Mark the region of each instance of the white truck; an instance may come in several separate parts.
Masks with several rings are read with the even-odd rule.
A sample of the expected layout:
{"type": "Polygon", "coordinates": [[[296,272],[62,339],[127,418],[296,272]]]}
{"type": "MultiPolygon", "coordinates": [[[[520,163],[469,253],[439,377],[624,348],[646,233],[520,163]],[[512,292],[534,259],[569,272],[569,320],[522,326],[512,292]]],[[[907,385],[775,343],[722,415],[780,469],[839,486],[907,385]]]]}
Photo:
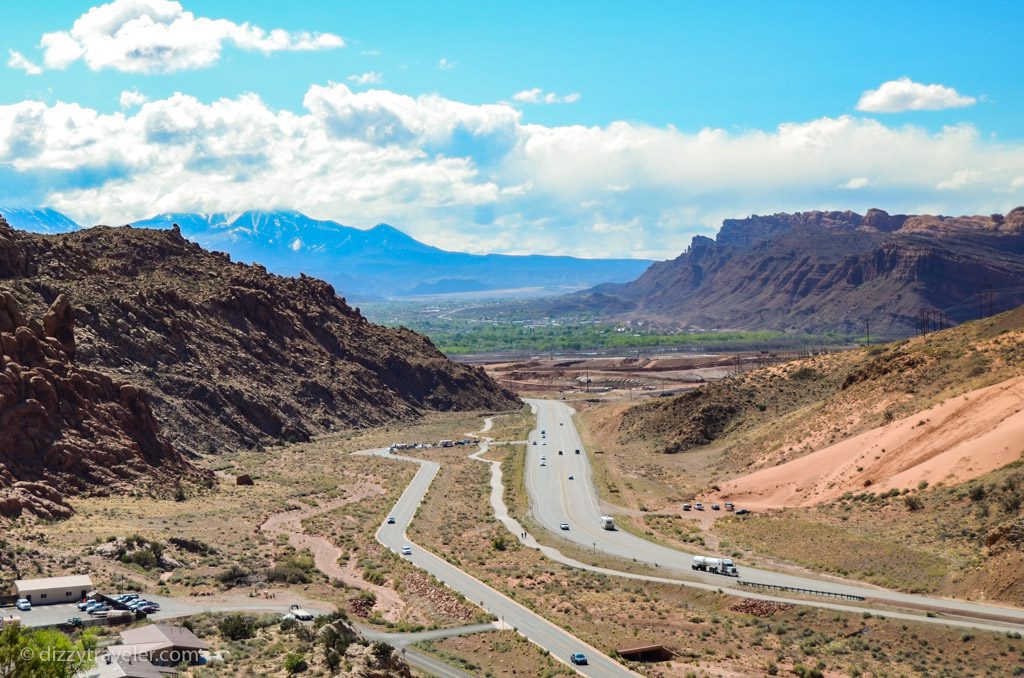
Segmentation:
{"type": "Polygon", "coordinates": [[[608,530],[616,530],[615,524],[613,518],[609,516],[602,516],[601,519],[603,529],[608,530]]]}
{"type": "Polygon", "coordinates": [[[728,576],[738,577],[738,570],[734,565],[732,560],[728,558],[722,558],[699,556],[693,556],[692,569],[728,576]]]}

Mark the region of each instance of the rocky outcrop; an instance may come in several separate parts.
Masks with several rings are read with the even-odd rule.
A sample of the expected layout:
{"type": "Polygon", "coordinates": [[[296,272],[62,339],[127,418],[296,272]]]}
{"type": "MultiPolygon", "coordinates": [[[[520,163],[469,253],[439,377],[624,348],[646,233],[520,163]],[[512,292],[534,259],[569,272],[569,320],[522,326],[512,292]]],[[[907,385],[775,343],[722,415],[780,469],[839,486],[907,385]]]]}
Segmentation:
{"type": "Polygon", "coordinates": [[[766,329],[861,334],[866,320],[871,322],[872,336],[902,337],[915,332],[922,309],[948,325],[1024,304],[1024,207],[1004,215],[961,217],[891,215],[874,208],[862,216],[853,212],[805,212],[725,220],[715,241],[698,235],[688,250],[674,260],[654,264],[637,280],[624,285],[608,285],[552,301],[544,311],[556,314],[584,309],[622,320],[647,319],[673,326],[712,329],[766,329]]]}
{"type": "Polygon", "coordinates": [[[517,398],[491,380],[481,369],[451,362],[424,337],[405,329],[393,329],[371,324],[326,283],[307,276],[287,278],[269,274],[262,266],[233,263],[226,255],[205,250],[181,237],[180,231],[100,227],[59,235],[34,235],[10,229],[0,225],[0,288],[8,289],[33,314],[44,319],[40,326],[63,352],[102,374],[147,391],[161,429],[177,450],[201,454],[263,445],[278,441],[302,441],[318,433],[412,419],[429,410],[505,409],[517,406],[517,398]]]}
{"type": "Polygon", "coordinates": [[[10,291],[0,295],[0,345],[2,352],[0,379],[0,514],[13,518],[27,512],[49,519],[67,517],[72,512],[65,499],[66,494],[110,494],[130,487],[167,495],[176,482],[200,481],[206,475],[194,468],[160,436],[145,391],[74,363],[73,309],[67,296],[59,295],[41,321],[28,318],[10,291]]]}

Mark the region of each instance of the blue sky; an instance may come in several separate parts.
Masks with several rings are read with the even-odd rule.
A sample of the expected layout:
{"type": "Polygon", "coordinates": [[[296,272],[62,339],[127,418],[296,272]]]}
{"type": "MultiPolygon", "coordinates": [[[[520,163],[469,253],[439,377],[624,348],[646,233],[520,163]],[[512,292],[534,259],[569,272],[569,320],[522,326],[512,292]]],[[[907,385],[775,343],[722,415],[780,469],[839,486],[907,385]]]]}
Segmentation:
{"type": "Polygon", "coordinates": [[[5,6],[4,50],[10,65],[0,70],[0,203],[52,204],[85,221],[126,221],[158,211],[288,207],[362,227],[386,220],[433,244],[469,250],[667,257],[678,253],[694,233],[711,233],[722,218],[757,212],[880,207],[893,211],[996,212],[1024,202],[1024,54],[1011,46],[1014,28],[1024,24],[1021,3],[909,3],[333,2],[231,2],[116,0],[123,16],[228,20],[167,35],[181,47],[141,63],[130,54],[110,54],[109,25],[75,33],[71,26],[96,3],[63,1],[5,6]],[[39,48],[44,34],[77,35],[70,52],[39,48]]]}

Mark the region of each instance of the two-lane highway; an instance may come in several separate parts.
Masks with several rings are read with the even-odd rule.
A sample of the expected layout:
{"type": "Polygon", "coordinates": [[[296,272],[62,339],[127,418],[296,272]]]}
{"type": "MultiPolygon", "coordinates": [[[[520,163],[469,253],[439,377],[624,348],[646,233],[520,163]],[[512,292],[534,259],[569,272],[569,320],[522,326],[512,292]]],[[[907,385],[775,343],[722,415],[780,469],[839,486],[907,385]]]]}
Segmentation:
{"type": "MultiPolygon", "coordinates": [[[[530,434],[527,445],[525,480],[533,517],[546,529],[576,544],[624,559],[656,565],[664,575],[712,583],[722,588],[737,586],[737,579],[693,571],[690,566],[693,554],[654,543],[623,530],[608,531],[602,528],[601,517],[605,513],[594,486],[591,463],[573,421],[574,410],[563,401],[527,400],[537,414],[537,426],[530,434]],[[560,523],[568,523],[569,531],[560,529],[560,523]]],[[[980,604],[962,600],[939,598],[900,593],[853,582],[819,579],[749,567],[738,561],[737,565],[742,579],[763,584],[817,590],[864,597],[890,605],[920,609],[924,607],[983,618],[997,618],[1024,625],[1024,610],[1005,606],[980,604]]]]}

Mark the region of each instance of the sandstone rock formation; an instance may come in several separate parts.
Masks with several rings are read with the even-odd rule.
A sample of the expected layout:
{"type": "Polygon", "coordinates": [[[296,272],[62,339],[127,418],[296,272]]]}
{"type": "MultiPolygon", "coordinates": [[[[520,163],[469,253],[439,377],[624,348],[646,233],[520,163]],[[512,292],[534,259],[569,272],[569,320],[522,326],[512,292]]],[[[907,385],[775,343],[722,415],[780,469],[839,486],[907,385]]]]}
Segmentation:
{"type": "Polygon", "coordinates": [[[167,494],[176,481],[197,481],[204,477],[161,437],[145,391],[74,363],[73,309],[66,295],[59,295],[41,320],[28,318],[11,292],[0,292],[0,473],[0,514],[14,518],[26,511],[48,519],[66,517],[72,512],[65,500],[65,493],[110,494],[130,485],[167,494]]]}
{"type": "Polygon", "coordinates": [[[152,407],[162,431],[177,450],[195,453],[215,453],[223,449],[249,448],[277,441],[306,439],[314,434],[413,418],[428,410],[505,409],[518,406],[518,399],[487,377],[481,369],[451,362],[423,337],[411,331],[374,326],[336,294],[330,285],[310,277],[286,278],[269,274],[262,266],[232,263],[227,255],[207,251],[181,237],[180,231],[100,227],[59,235],[34,235],[10,229],[0,218],[0,289],[8,289],[31,314],[44,318],[40,330],[51,327],[53,342],[67,355],[109,377],[151,393],[152,407]]]}
{"type": "Polygon", "coordinates": [[[646,319],[673,326],[712,329],[769,329],[793,331],[860,333],[869,319],[873,336],[901,337],[915,332],[921,310],[940,314],[947,325],[1024,304],[1024,206],[1004,215],[955,217],[892,215],[874,208],[862,216],[853,212],[805,212],[725,220],[715,240],[697,235],[688,250],[677,258],[652,265],[640,278],[624,285],[605,285],[549,302],[545,312],[557,314],[585,310],[621,320],[646,319]]]}

